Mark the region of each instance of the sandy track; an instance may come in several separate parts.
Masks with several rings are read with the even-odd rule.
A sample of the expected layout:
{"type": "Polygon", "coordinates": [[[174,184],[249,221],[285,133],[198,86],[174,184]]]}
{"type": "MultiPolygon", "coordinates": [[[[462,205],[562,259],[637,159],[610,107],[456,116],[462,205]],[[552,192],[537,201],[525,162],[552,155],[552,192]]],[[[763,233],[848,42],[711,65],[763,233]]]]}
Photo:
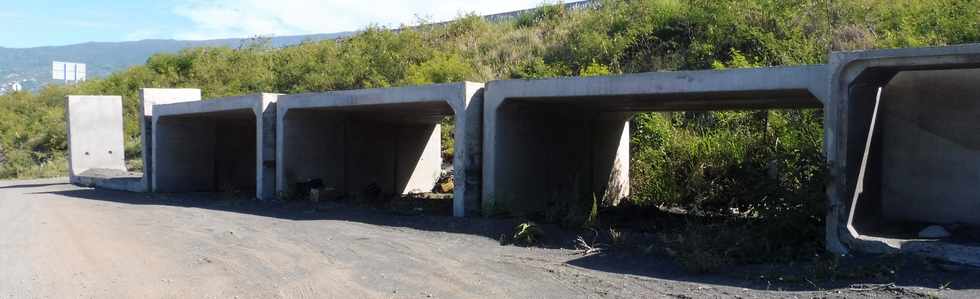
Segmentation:
{"type": "MultiPolygon", "coordinates": [[[[653,276],[624,271],[607,271],[568,250],[503,246],[488,233],[472,233],[501,226],[493,220],[390,216],[374,212],[326,211],[271,211],[269,207],[256,208],[200,204],[207,199],[91,190],[67,185],[63,179],[0,182],[0,298],[301,298],[426,297],[449,298],[500,297],[523,298],[614,297],[702,297],[863,296],[868,294],[828,291],[798,292],[772,292],[750,288],[726,280],[696,279],[672,272],[671,266],[637,257],[638,268],[666,268],[653,276]]],[[[940,295],[970,297],[976,291],[955,292],[945,291],[940,295]]],[[[623,264],[634,264],[633,260],[618,261],[623,264]]]]}

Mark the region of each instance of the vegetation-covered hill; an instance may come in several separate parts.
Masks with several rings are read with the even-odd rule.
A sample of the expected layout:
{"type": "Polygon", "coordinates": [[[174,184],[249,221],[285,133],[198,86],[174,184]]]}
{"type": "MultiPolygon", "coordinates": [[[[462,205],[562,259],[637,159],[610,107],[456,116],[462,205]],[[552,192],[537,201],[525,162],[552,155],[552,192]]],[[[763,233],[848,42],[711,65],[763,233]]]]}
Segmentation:
{"type": "MultiPolygon", "coordinates": [[[[111,94],[125,97],[127,157],[139,157],[136,113],[139,87],[201,87],[206,98],[261,92],[288,93],[392,86],[466,80],[485,81],[496,79],[615,74],[655,71],[745,67],[825,63],[829,51],[956,44],[980,41],[980,1],[972,0],[608,0],[599,2],[595,9],[567,11],[561,6],[545,6],[508,22],[489,23],[476,16],[464,17],[451,23],[392,31],[372,27],[344,41],[308,42],[278,50],[258,39],[238,48],[219,47],[186,49],[176,54],[155,54],[146,63],[73,87],[48,86],[35,93],[17,93],[0,97],[0,144],[3,154],[0,177],[8,178],[65,174],[64,94],[111,94]]],[[[743,216],[769,222],[788,221],[765,234],[808,244],[819,242],[823,196],[822,115],[820,111],[760,111],[699,113],[639,114],[633,121],[633,204],[682,208],[703,213],[743,216]],[[770,174],[775,164],[779,174],[770,174]]],[[[768,243],[739,252],[752,253],[797,249],[768,243]]],[[[572,203],[557,215],[574,215],[591,203],[572,203]]],[[[719,242],[740,242],[736,239],[713,238],[719,242]]]]}

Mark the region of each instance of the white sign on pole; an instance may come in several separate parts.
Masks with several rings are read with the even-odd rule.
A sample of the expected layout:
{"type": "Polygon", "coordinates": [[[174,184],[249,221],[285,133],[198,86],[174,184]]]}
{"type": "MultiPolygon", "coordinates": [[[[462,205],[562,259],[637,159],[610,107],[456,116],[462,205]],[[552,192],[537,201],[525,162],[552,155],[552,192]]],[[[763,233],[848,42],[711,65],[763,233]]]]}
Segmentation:
{"type": "Polygon", "coordinates": [[[52,77],[56,80],[63,80],[67,83],[69,81],[74,81],[78,82],[86,80],[86,64],[65,62],[53,61],[52,64],[52,77]]]}

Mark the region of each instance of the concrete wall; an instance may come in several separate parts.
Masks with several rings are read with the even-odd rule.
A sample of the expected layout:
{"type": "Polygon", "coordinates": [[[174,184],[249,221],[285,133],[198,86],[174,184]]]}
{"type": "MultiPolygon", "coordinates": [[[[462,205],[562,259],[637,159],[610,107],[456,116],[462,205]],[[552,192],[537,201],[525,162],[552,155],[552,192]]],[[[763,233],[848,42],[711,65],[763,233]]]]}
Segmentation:
{"type": "Polygon", "coordinates": [[[801,67],[709,71],[649,73],[601,77],[493,81],[487,84],[484,113],[484,144],[483,207],[485,213],[508,212],[514,214],[538,213],[551,205],[566,203],[571,199],[589,200],[594,196],[606,205],[613,205],[629,194],[629,119],[635,111],[667,111],[822,107],[826,91],[827,70],[825,66],[805,66],[801,67]]]}
{"type": "Polygon", "coordinates": [[[78,176],[89,169],[100,169],[126,172],[124,152],[122,100],[121,96],[66,96],[66,112],[69,155],[69,177],[72,182],[78,184],[79,180],[78,176]]]}
{"type": "Polygon", "coordinates": [[[151,190],[153,170],[153,160],[152,162],[153,150],[152,144],[153,138],[153,128],[152,124],[153,110],[153,105],[175,103],[201,100],[201,93],[200,89],[181,88],[142,88],[140,91],[140,113],[142,116],[140,123],[143,163],[143,184],[146,190],[151,190]]]}
{"type": "Polygon", "coordinates": [[[341,91],[281,96],[279,103],[279,148],[278,191],[283,192],[295,191],[295,183],[322,178],[326,187],[334,190],[337,195],[372,196],[378,191],[384,196],[432,191],[441,171],[441,128],[438,123],[445,115],[455,118],[455,152],[453,164],[455,172],[454,215],[461,216],[469,212],[479,212],[481,149],[482,84],[468,82],[396,88],[341,91]]]}
{"type": "Polygon", "coordinates": [[[958,70],[915,71],[899,72],[885,87],[880,109],[882,169],[881,189],[883,215],[887,221],[909,221],[946,224],[961,223],[980,225],[980,83],[980,69],[962,69],[958,70]]]}
{"type": "Polygon", "coordinates": [[[233,191],[254,192],[259,199],[270,199],[275,197],[275,122],[268,121],[275,119],[277,94],[258,94],[204,101],[154,105],[153,128],[155,134],[153,138],[153,190],[159,192],[229,192],[233,191]]]}

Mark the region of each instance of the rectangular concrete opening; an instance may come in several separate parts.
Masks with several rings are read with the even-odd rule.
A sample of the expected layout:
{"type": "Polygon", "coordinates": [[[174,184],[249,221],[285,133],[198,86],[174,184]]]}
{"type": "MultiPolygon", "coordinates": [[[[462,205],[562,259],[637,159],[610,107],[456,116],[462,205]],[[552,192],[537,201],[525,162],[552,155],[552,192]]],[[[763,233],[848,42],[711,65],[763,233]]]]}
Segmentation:
{"type": "Polygon", "coordinates": [[[505,100],[496,110],[494,155],[497,160],[494,179],[496,191],[491,201],[492,205],[484,207],[491,213],[502,212],[519,215],[532,215],[556,209],[571,202],[590,202],[594,199],[600,206],[612,206],[631,195],[632,187],[630,181],[631,141],[631,120],[638,112],[741,110],[802,108],[820,108],[823,104],[805,90],[780,90],[731,93],[702,93],[591,97],[517,98],[505,100]]]}
{"type": "Polygon", "coordinates": [[[255,111],[250,108],[206,113],[166,116],[159,116],[154,128],[157,140],[155,144],[155,190],[162,192],[231,192],[252,195],[256,193],[257,128],[255,111]]]}
{"type": "MultiPolygon", "coordinates": [[[[937,239],[957,244],[975,246],[980,245],[980,145],[980,100],[980,69],[936,69],[930,70],[873,68],[864,72],[850,87],[851,107],[848,118],[855,121],[849,123],[848,144],[863,146],[849,146],[848,156],[862,157],[869,131],[872,135],[863,178],[859,178],[861,159],[848,159],[847,168],[848,181],[862,185],[852,216],[852,228],[863,236],[897,240],[937,239]],[[874,129],[870,128],[875,106],[876,93],[879,87],[883,87],[874,129]]],[[[853,183],[848,190],[854,191],[853,183]]]]}
{"type": "Polygon", "coordinates": [[[425,198],[427,209],[448,214],[452,212],[453,202],[452,190],[438,188],[437,183],[454,182],[447,174],[453,163],[442,158],[442,120],[455,114],[452,108],[446,101],[432,101],[371,105],[304,108],[290,108],[282,117],[282,161],[281,188],[291,197],[309,196],[310,189],[318,189],[320,199],[348,199],[380,202],[395,199],[411,194],[427,194],[423,196],[412,196],[415,199],[425,198]]]}

